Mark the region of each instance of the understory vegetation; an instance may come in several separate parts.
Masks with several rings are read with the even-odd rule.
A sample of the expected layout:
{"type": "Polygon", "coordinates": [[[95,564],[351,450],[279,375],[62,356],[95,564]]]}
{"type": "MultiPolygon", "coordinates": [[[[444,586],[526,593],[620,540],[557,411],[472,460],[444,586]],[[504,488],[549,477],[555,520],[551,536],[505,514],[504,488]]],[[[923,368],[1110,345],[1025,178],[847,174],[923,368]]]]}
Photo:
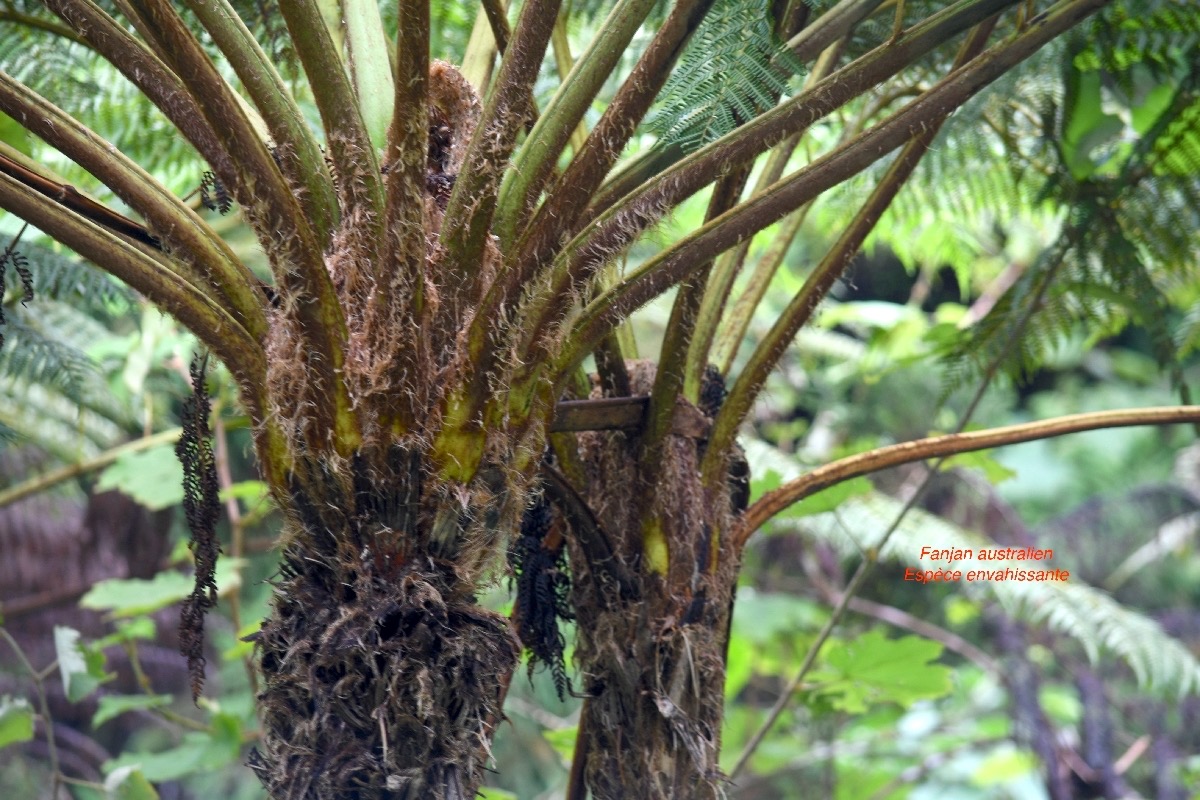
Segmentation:
{"type": "Polygon", "coordinates": [[[1200,798],[1200,406],[1193,404],[1200,322],[1200,9],[1187,0],[483,0],[478,5],[424,0],[0,0],[0,783],[19,797],[301,799],[634,798],[1200,798]]]}

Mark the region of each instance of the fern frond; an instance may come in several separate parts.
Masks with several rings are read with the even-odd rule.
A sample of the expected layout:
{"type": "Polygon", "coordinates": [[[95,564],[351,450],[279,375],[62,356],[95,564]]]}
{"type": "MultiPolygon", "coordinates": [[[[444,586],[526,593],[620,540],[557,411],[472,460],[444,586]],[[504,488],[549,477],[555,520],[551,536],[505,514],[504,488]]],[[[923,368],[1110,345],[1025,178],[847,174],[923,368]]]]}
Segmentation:
{"type": "Polygon", "coordinates": [[[83,353],[50,337],[28,324],[29,319],[11,313],[6,326],[6,341],[4,349],[0,353],[0,374],[12,381],[24,381],[34,384],[42,384],[68,395],[77,395],[90,376],[95,375],[95,366],[83,353]]]}
{"type": "MultiPolygon", "coordinates": [[[[0,24],[0,62],[8,73],[80,121],[107,141],[120,142],[122,151],[138,162],[154,162],[156,176],[175,191],[185,193],[198,183],[202,162],[195,150],[148,98],[109,63],[88,47],[21,26],[0,24]]],[[[68,182],[107,203],[116,199],[89,174],[57,151],[34,140],[34,157],[68,182]]]]}
{"type": "MultiPolygon", "coordinates": [[[[296,82],[302,74],[299,60],[279,7],[279,0],[231,0],[231,4],[275,66],[288,81],[296,82]]],[[[395,3],[391,2],[384,5],[394,9],[395,3]]]]}
{"type": "Polygon", "coordinates": [[[26,228],[22,227],[20,232],[16,235],[12,241],[0,254],[0,349],[5,342],[3,330],[6,320],[4,312],[4,301],[7,290],[8,276],[10,268],[16,273],[21,290],[21,304],[26,304],[33,299],[32,277],[29,271],[27,258],[15,248],[26,228]]]}
{"type": "Polygon", "coordinates": [[[663,89],[659,109],[648,126],[665,143],[681,143],[688,152],[715,140],[772,107],[788,89],[789,78],[802,72],[804,67],[774,38],[769,3],[765,0],[718,0],[693,37],[678,65],[663,89]]]}
{"type": "MultiPolygon", "coordinates": [[[[845,51],[848,58],[856,58],[886,42],[894,33],[896,3],[882,3],[872,15],[863,20],[851,31],[845,46],[845,51]]],[[[902,28],[906,29],[944,8],[946,4],[937,0],[906,0],[900,8],[903,14],[902,28]]],[[[944,67],[948,65],[953,58],[953,46],[943,49],[945,58],[944,62],[935,67],[939,75],[944,73],[944,67]]],[[[825,8],[831,7],[836,4],[831,0],[822,0],[822,2],[808,4],[825,8]]],[[[927,69],[929,65],[923,65],[916,68],[920,70],[927,69]]]]}
{"type": "MultiPolygon", "coordinates": [[[[1037,196],[1068,210],[1057,245],[1041,257],[1059,274],[1034,294],[1028,287],[1045,279],[1043,267],[1029,271],[949,357],[951,385],[974,378],[997,359],[1007,374],[1019,379],[1039,367],[1057,338],[1082,328],[1094,339],[1114,335],[1133,322],[1148,331],[1157,362],[1179,380],[1181,349],[1193,336],[1177,330],[1177,297],[1191,294],[1200,260],[1200,182],[1195,178],[1200,152],[1195,123],[1200,114],[1200,67],[1194,63],[1162,84],[1171,94],[1154,120],[1129,123],[1100,109],[1104,90],[1098,76],[1081,74],[1067,58],[1065,92],[1041,97],[1035,113],[1028,105],[1020,110],[1028,125],[1023,134],[1010,135],[1009,144],[1035,141],[1034,146],[1013,156],[1041,166],[1045,174],[1037,196]],[[1025,326],[1019,343],[1006,351],[1018,325],[1025,326]]],[[[1013,131],[1016,115],[1011,113],[1001,127],[1013,131]]]]}
{"type": "MultiPolygon", "coordinates": [[[[71,305],[85,313],[105,317],[115,316],[128,311],[134,302],[134,293],[107,274],[88,265],[74,257],[35,243],[21,243],[18,249],[29,272],[33,295],[40,300],[60,301],[71,305]]],[[[0,298],[5,294],[0,289],[0,298]]]]}
{"type": "MultiPolygon", "coordinates": [[[[948,263],[955,268],[960,286],[980,288],[1010,265],[1026,263],[1025,240],[1056,251],[1043,254],[968,338],[946,354],[946,385],[949,390],[975,381],[997,358],[1005,375],[1019,380],[1040,367],[1066,337],[1114,335],[1134,322],[1148,329],[1158,362],[1178,380],[1180,358],[1200,341],[1200,309],[1183,321],[1179,304],[1193,303],[1196,270],[1200,257],[1200,99],[1197,94],[1196,44],[1200,41],[1200,10],[1167,0],[1155,0],[1132,16],[1130,4],[1116,4],[1088,35],[1053,44],[953,115],[915,176],[888,211],[868,245],[883,239],[910,270],[948,263]],[[1055,258],[1057,277],[1044,291],[1035,291],[1055,258]],[[1136,58],[1138,37],[1152,43],[1143,60],[1136,58]],[[1124,47],[1128,52],[1118,58],[1103,55],[1124,47]],[[1097,69],[1118,67],[1125,72],[1098,74],[1097,69]],[[1054,242],[1072,241],[1066,251],[1054,242]]],[[[813,218],[835,224],[849,212],[879,173],[865,173],[843,187],[813,218]]]]}
{"type": "MultiPolygon", "coordinates": [[[[1047,98],[1061,105],[1062,83],[1055,75],[1064,53],[1061,45],[1053,42],[951,115],[915,173],[885,212],[866,244],[867,249],[884,243],[911,272],[951,265],[961,288],[982,288],[1015,260],[1007,243],[1041,238],[1059,228],[1061,213],[1037,195],[1044,183],[1045,157],[1029,151],[1031,137],[1025,115],[1035,116],[1047,98]]],[[[840,228],[889,169],[892,159],[886,157],[835,189],[810,215],[816,229],[840,228]]],[[[936,67],[924,63],[904,74],[899,88],[920,89],[929,80],[942,78],[949,66],[936,67]]],[[[882,115],[894,109],[878,94],[865,101],[880,106],[882,115]]],[[[948,52],[938,57],[948,64],[955,54],[948,52]]],[[[888,87],[898,97],[895,84],[888,87]]]]}
{"type": "Polygon", "coordinates": [[[1188,356],[1195,352],[1200,346],[1200,300],[1196,300],[1186,311],[1176,333],[1175,342],[1178,349],[1180,358],[1188,356]]]}
{"type": "MultiPolygon", "coordinates": [[[[87,104],[89,97],[101,92],[101,88],[95,81],[91,69],[100,63],[99,58],[87,48],[36,29],[3,23],[4,36],[0,41],[0,63],[4,63],[6,72],[45,96],[56,98],[56,103],[66,106],[87,104]]],[[[45,11],[38,3],[39,9],[20,9],[22,13],[44,15],[45,11]]],[[[57,18],[50,14],[48,19],[58,22],[57,18]]]]}
{"type": "Polygon", "coordinates": [[[1187,63],[1194,55],[1189,55],[1189,45],[1193,48],[1200,39],[1200,8],[1196,4],[1171,0],[1125,0],[1098,14],[1091,25],[1091,36],[1094,46],[1080,54],[1080,66],[1085,69],[1102,68],[1117,74],[1123,73],[1135,64],[1145,64],[1159,70],[1171,70],[1187,63]]]}
{"type": "MultiPolygon", "coordinates": [[[[1108,652],[1126,663],[1145,690],[1180,696],[1200,690],[1200,660],[1154,621],[1135,610],[1117,602],[1102,591],[1073,577],[1066,582],[981,581],[962,585],[965,591],[987,591],[1012,615],[1074,639],[1094,663],[1108,652]]],[[[904,506],[902,502],[878,492],[849,498],[834,511],[793,520],[777,520],[773,525],[788,524],[834,547],[845,556],[859,555],[878,546],[881,537],[904,506]]],[[[994,542],[918,509],[911,510],[882,549],[880,558],[915,567],[929,567],[917,559],[922,547],[936,541],[939,547],[973,549],[996,546],[994,542]]],[[[1003,562],[957,562],[954,569],[997,569],[1006,566],[1003,562]]],[[[1046,562],[1038,562],[1033,568],[1046,568],[1046,562]]],[[[897,574],[904,569],[895,565],[897,574]]]]}
{"type": "Polygon", "coordinates": [[[0,426],[12,434],[7,440],[14,443],[32,443],[62,461],[69,462],[93,456],[128,437],[128,428],[117,424],[104,416],[88,410],[59,394],[38,385],[16,380],[12,385],[10,393],[0,394],[0,426]],[[26,411],[30,405],[38,407],[38,416],[31,415],[26,411]]]}
{"type": "Polygon", "coordinates": [[[993,584],[997,598],[1010,614],[1072,637],[1082,646],[1092,662],[1098,661],[1102,650],[1107,650],[1121,659],[1130,667],[1141,686],[1148,690],[1182,696],[1200,691],[1200,663],[1182,643],[1170,636],[1153,620],[1117,602],[1103,592],[1084,583],[1071,581],[1061,584],[1010,582],[993,584]]]}
{"type": "MultiPolygon", "coordinates": [[[[85,417],[92,416],[99,441],[107,444],[113,431],[135,431],[139,424],[137,409],[119,401],[111,392],[96,364],[84,351],[88,346],[110,335],[106,327],[83,311],[69,304],[40,299],[28,308],[20,306],[10,309],[8,332],[9,340],[0,352],[0,401],[15,409],[37,408],[40,415],[51,418],[58,414],[60,421],[69,426],[80,424],[85,417]]],[[[36,433],[37,425],[31,430],[15,422],[10,422],[9,427],[29,435],[36,433]]]]}
{"type": "Polygon", "coordinates": [[[967,335],[955,342],[945,354],[944,396],[965,385],[975,383],[996,364],[1002,373],[1017,381],[1027,378],[1045,361],[1054,348],[1074,331],[1079,320],[1085,318],[1095,322],[1094,308],[1061,291],[1052,291],[1067,255],[1061,248],[1055,248],[1041,255],[1032,267],[1026,270],[996,304],[988,315],[967,335]]]}

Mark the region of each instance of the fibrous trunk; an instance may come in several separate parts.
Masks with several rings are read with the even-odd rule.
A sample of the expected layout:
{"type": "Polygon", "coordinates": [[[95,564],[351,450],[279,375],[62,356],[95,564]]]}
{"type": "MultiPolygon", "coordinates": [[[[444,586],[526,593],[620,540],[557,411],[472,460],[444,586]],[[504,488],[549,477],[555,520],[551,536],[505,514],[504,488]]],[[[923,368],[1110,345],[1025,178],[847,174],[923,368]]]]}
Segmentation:
{"type": "MultiPolygon", "coordinates": [[[[458,331],[470,323],[475,296],[449,278],[439,235],[448,198],[480,109],[473,90],[455,69],[437,61],[429,70],[427,113],[406,117],[421,135],[404,137],[393,127],[384,174],[392,224],[381,242],[371,200],[359,191],[381,176],[352,173],[359,161],[342,159],[334,173],[343,217],[323,258],[345,322],[344,351],[329,385],[321,385],[321,358],[307,343],[313,322],[303,314],[312,298],[284,290],[272,310],[266,350],[271,422],[280,430],[282,455],[260,444],[260,456],[274,467],[272,490],[287,520],[273,610],[256,636],[264,681],[259,697],[263,736],[251,763],[276,800],[465,800],[476,795],[519,646],[508,620],[475,604],[474,592],[521,516],[537,458],[514,458],[511,444],[521,438],[495,426],[486,429],[449,394],[472,378],[472,365],[458,331]]],[[[490,238],[470,272],[481,290],[499,262],[490,238]]],[[[537,454],[539,426],[525,426],[537,454]]],[[[359,144],[333,141],[344,155],[359,144]]]]}
{"type": "MultiPolygon", "coordinates": [[[[506,618],[479,607],[450,560],[410,543],[426,541],[417,471],[402,470],[382,484],[360,477],[358,490],[345,496],[331,479],[326,497],[296,493],[296,513],[276,588],[273,612],[258,635],[264,685],[259,696],[264,735],[251,763],[275,798],[467,800],[481,783],[492,729],[499,720],[505,685],[516,664],[519,647],[506,618]]],[[[463,508],[463,525],[501,524],[488,509],[463,508]]]]}
{"type": "MultiPolygon", "coordinates": [[[[579,634],[576,651],[586,696],[580,726],[588,789],[596,800],[624,798],[712,798],[722,795],[718,759],[724,698],[725,650],[738,558],[728,537],[735,513],[728,483],[713,491],[700,486],[698,464],[705,443],[702,437],[670,434],[661,450],[661,487],[648,496],[649,509],[629,499],[648,497],[639,488],[638,458],[645,457],[637,436],[617,432],[580,435],[580,449],[588,479],[587,500],[611,542],[623,578],[614,581],[613,571],[589,558],[577,544],[570,550],[579,634]],[[653,568],[642,549],[646,519],[662,526],[670,553],[666,572],[653,568]]],[[[634,395],[649,392],[646,364],[633,369],[634,395]]]]}

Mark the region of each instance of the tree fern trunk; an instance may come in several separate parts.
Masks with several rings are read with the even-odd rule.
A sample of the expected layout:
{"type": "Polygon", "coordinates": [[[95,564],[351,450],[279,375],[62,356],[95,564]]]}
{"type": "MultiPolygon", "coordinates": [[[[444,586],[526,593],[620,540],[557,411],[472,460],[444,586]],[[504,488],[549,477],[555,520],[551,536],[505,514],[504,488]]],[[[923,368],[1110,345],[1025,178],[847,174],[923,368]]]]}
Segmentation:
{"type": "Polygon", "coordinates": [[[675,798],[713,798],[721,796],[718,762],[724,695],[724,637],[729,605],[728,591],[717,592],[701,604],[684,603],[658,585],[635,607],[624,605],[580,621],[582,626],[596,626],[580,644],[580,660],[588,694],[580,724],[586,730],[587,752],[575,757],[586,757],[586,780],[593,797],[600,800],[637,797],[652,800],[675,798]],[[694,619],[684,616],[693,608],[700,608],[694,619]]]}
{"type": "MultiPolygon", "coordinates": [[[[670,553],[666,572],[652,569],[643,552],[644,509],[629,500],[648,496],[639,489],[638,459],[641,455],[638,438],[617,432],[580,435],[580,449],[588,475],[587,499],[608,536],[630,586],[622,592],[577,545],[570,553],[579,635],[576,652],[587,696],[580,724],[586,751],[586,784],[596,800],[691,798],[700,800],[722,796],[718,759],[724,701],[725,651],[738,556],[728,539],[734,517],[728,485],[713,493],[700,486],[698,466],[704,439],[670,434],[662,450],[661,485],[652,497],[649,518],[663,529],[670,553]]],[[[633,392],[645,393],[649,378],[633,370],[633,392]]]]}
{"type": "MultiPolygon", "coordinates": [[[[413,506],[420,491],[401,482],[366,483],[350,500],[332,488],[326,498],[296,493],[297,519],[293,518],[271,613],[258,636],[264,685],[259,697],[264,736],[251,762],[273,798],[316,800],[378,799],[469,800],[482,782],[492,729],[500,718],[504,689],[517,661],[519,646],[506,618],[479,607],[454,563],[430,544],[425,519],[413,506]]],[[[497,521],[488,509],[466,509],[462,518],[497,521]]]]}

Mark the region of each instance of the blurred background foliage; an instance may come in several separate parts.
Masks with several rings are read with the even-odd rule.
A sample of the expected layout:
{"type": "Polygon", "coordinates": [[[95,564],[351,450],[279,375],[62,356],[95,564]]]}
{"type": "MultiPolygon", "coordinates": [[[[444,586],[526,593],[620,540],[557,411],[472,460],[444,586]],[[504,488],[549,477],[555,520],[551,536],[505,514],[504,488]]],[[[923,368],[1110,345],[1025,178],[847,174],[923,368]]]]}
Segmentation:
{"type": "MultiPolygon", "coordinates": [[[[1200,285],[1196,280],[1200,199],[1200,23],[1186,3],[1160,2],[1133,16],[1120,4],[1087,33],[1049,47],[955,116],[812,324],[794,342],[743,434],[756,495],[840,455],[953,429],[990,362],[1003,362],[972,422],[980,428],[1080,411],[1179,403],[1199,377],[1200,285]],[[1004,350],[1015,329],[1022,345],[1004,350]]],[[[1200,799],[1200,556],[1200,449],[1193,430],[1132,428],[1025,444],[950,462],[884,552],[881,567],[729,794],[739,798],[1047,798],[1049,781],[1066,781],[1074,796],[1200,799]],[[1072,570],[1069,591],[984,583],[926,586],[902,580],[923,546],[988,542],[1054,548],[1053,566],[1072,570]]],[[[15,268],[0,288],[5,322],[0,360],[0,596],[5,642],[0,644],[0,784],[8,797],[45,797],[50,764],[88,784],[68,787],[75,798],[124,797],[262,797],[262,788],[242,763],[255,732],[250,635],[266,612],[279,521],[255,475],[245,423],[223,370],[211,376],[226,515],[220,613],[209,619],[210,690],[197,708],[187,702],[185,671],[174,649],[174,605],[191,590],[173,439],[194,341],[134,295],[6,215],[0,217],[0,246],[15,241],[33,282],[29,300],[15,268]],[[28,741],[47,711],[54,722],[57,753],[28,741]],[[5,492],[36,490],[16,502],[5,492]]],[[[725,766],[730,769],[827,618],[848,577],[925,474],[920,465],[854,481],[812,498],[768,524],[747,549],[728,654],[725,766]]],[[[0,63],[135,157],[176,193],[197,198],[204,167],[147,102],[86,49],[20,26],[0,24],[0,63]]],[[[672,85],[628,157],[667,147],[694,147],[733,126],[738,112],[797,86],[802,66],[772,71],[770,38],[730,43],[764,4],[729,0],[684,63],[697,73],[672,85]],[[718,48],[744,71],[700,69],[718,48]]],[[[493,750],[498,767],[486,798],[553,798],[565,786],[580,699],[559,700],[547,672],[514,681],[493,750]]],[[[805,210],[799,226],[784,220],[750,243],[747,264],[783,254],[743,339],[726,348],[726,372],[772,324],[880,172],[870,170],[805,210]]],[[[951,51],[818,124],[791,158],[802,165],[941,74],[951,51]]],[[[707,198],[699,195],[636,243],[620,267],[631,269],[702,223],[707,198]]],[[[468,4],[434,3],[435,56],[458,61],[479,22],[468,4]]],[[[121,211],[118,201],[0,116],[0,139],[121,211]]],[[[235,4],[283,66],[293,58],[269,0],[235,4]]],[[[641,357],[657,354],[672,298],[668,295],[635,315],[630,324],[641,357]]],[[[579,53],[603,21],[600,5],[579,0],[565,11],[570,48],[579,53]]],[[[215,221],[245,260],[262,265],[235,214],[215,221]]],[[[860,52],[889,32],[876,16],[845,45],[860,52]]],[[[549,55],[537,98],[543,106],[562,79],[549,55]]],[[[499,575],[485,602],[503,610],[512,603],[505,575],[499,575]]],[[[292,89],[315,118],[307,89],[293,73],[292,89]]],[[[12,0],[0,10],[38,14],[34,5],[12,0]]],[[[908,2],[914,21],[936,3],[908,2]]],[[[593,124],[611,91],[589,113],[593,124]]]]}

